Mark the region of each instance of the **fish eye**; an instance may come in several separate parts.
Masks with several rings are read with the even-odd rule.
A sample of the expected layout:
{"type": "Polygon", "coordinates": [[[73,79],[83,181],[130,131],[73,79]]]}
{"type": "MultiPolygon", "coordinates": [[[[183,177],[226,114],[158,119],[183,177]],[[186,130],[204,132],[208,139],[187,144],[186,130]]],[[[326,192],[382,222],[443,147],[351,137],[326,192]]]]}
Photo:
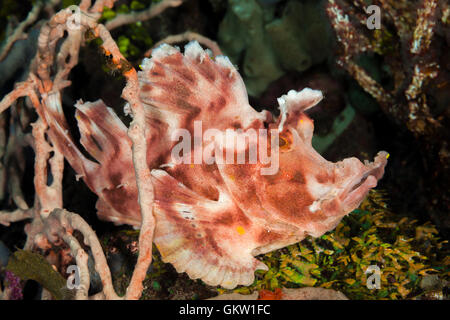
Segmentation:
{"type": "Polygon", "coordinates": [[[290,151],[292,148],[292,142],[293,140],[291,134],[288,132],[286,132],[279,136],[279,145],[280,151],[290,151]]]}

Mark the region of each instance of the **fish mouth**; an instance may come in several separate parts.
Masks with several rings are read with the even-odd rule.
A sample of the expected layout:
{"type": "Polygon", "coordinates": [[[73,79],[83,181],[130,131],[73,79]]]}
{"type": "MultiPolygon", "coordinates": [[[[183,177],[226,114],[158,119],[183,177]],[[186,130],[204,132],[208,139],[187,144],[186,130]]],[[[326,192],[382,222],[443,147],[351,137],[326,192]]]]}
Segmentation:
{"type": "Polygon", "coordinates": [[[367,194],[371,188],[376,187],[378,180],[382,177],[384,173],[384,169],[387,163],[388,154],[383,151],[378,153],[373,162],[370,163],[366,162],[364,166],[363,173],[350,182],[349,185],[343,193],[343,205],[349,210],[355,209],[367,194]]]}
{"type": "Polygon", "coordinates": [[[348,189],[348,193],[350,193],[357,189],[365,183],[369,177],[374,177],[374,178],[376,177],[372,174],[375,169],[373,169],[363,174],[363,176],[359,178],[360,179],[356,182],[354,182],[349,186],[351,186],[349,190],[348,189]]]}
{"type": "Polygon", "coordinates": [[[372,174],[367,174],[354,184],[351,187],[349,191],[345,193],[342,202],[342,206],[345,212],[350,212],[357,208],[362,201],[366,196],[371,188],[376,187],[377,183],[377,179],[372,174]]]}

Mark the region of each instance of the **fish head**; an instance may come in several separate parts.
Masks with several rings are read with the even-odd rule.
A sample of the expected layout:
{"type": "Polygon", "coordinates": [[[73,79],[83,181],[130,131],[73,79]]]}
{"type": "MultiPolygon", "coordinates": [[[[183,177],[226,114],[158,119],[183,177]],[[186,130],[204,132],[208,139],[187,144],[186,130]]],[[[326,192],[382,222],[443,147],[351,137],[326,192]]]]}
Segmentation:
{"type": "Polygon", "coordinates": [[[385,151],[380,151],[373,162],[362,162],[354,156],[335,163],[328,161],[315,150],[312,145],[314,122],[303,112],[315,105],[324,97],[320,91],[307,88],[299,92],[292,91],[278,99],[281,113],[278,121],[271,126],[272,145],[278,141],[278,148],[272,148],[271,152],[278,152],[278,170],[272,175],[260,175],[255,179],[259,180],[257,190],[262,206],[270,215],[271,219],[278,217],[283,224],[288,224],[298,228],[298,232],[318,236],[334,228],[343,216],[356,209],[371,189],[377,185],[377,181],[383,176],[388,155],[385,151]]]}

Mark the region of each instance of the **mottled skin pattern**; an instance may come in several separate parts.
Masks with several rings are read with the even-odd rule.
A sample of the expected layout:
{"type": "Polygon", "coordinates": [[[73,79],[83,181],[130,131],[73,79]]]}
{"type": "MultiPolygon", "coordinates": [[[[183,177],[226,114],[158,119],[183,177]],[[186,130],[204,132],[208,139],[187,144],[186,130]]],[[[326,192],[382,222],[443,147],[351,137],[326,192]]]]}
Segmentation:
{"type": "MultiPolygon", "coordinates": [[[[308,235],[317,237],[334,228],[343,216],[355,209],[383,175],[387,157],[386,152],[380,152],[372,163],[363,164],[357,158],[349,158],[337,163],[328,162],[312,148],[313,122],[302,112],[318,103],[322,98],[321,92],[308,89],[299,92],[291,91],[279,99],[281,115],[275,121],[267,111],[258,113],[249,105],[244,83],[236,70],[226,57],[218,57],[214,60],[195,42],[190,42],[182,55],[178,49],[164,45],[153,51],[152,58],[144,60],[139,77],[141,88],[140,97],[146,108],[148,128],[148,152],[147,161],[152,173],[155,194],[154,212],[156,224],[154,241],[160,251],[164,261],[172,263],[179,272],[187,272],[192,279],[200,278],[206,283],[230,288],[253,283],[255,269],[267,269],[254,256],[300,241],[308,235]],[[224,131],[228,129],[275,129],[279,135],[279,169],[274,175],[261,175],[262,163],[250,164],[173,164],[170,152],[177,141],[172,141],[171,136],[177,128],[185,128],[192,134],[192,142],[199,138],[194,136],[194,121],[202,121],[203,131],[213,128],[224,131]]],[[[97,208],[100,217],[118,224],[129,224],[139,228],[140,218],[135,179],[131,156],[131,142],[127,135],[126,128],[114,113],[100,101],[92,103],[78,103],[76,115],[81,135],[81,143],[97,162],[85,158],[66,131],[68,127],[56,111],[48,116],[53,137],[71,165],[98,197],[97,208]]],[[[190,156],[194,159],[196,153],[193,148],[190,156]]]]}

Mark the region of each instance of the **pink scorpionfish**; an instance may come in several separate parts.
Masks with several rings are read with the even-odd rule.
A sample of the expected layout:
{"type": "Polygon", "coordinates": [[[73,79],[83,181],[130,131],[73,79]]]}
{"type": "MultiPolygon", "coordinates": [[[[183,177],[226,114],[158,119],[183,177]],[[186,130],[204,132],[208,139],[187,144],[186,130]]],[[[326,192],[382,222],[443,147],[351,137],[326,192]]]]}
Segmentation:
{"type": "MultiPolygon", "coordinates": [[[[154,241],[164,261],[173,264],[178,272],[185,272],[193,279],[201,279],[209,285],[233,288],[239,285],[250,285],[254,280],[254,270],[268,268],[254,256],[296,243],[308,236],[318,237],[337,226],[342,217],[355,209],[383,175],[387,157],[387,152],[379,152],[373,163],[363,163],[356,158],[349,158],[336,163],[329,162],[314,150],[311,144],[313,133],[313,121],[303,112],[318,103],[323,97],[321,92],[307,88],[299,92],[292,91],[278,99],[280,116],[275,120],[268,111],[257,112],[249,104],[246,89],[241,77],[227,57],[219,56],[214,59],[196,42],[189,42],[183,55],[179,49],[165,44],[154,50],[151,58],[143,61],[139,74],[140,86],[140,98],[146,108],[148,128],[146,139],[148,143],[147,163],[151,171],[155,193],[154,210],[156,221],[154,241]],[[272,163],[258,159],[254,161],[211,161],[218,153],[216,146],[221,146],[231,160],[243,155],[250,159],[249,149],[256,142],[258,147],[274,158],[274,151],[278,153],[276,170],[271,170],[272,163]],[[230,139],[224,134],[227,129],[237,131],[236,137],[252,132],[270,132],[256,138],[249,134],[241,148],[230,149],[230,139]],[[172,149],[179,148],[180,139],[183,135],[191,137],[185,143],[193,148],[184,150],[180,161],[174,161],[172,149]],[[201,134],[213,128],[216,137],[208,141],[201,134]]],[[[59,107],[47,110],[46,116],[51,129],[49,133],[76,172],[99,197],[96,206],[100,219],[140,227],[140,216],[130,140],[125,126],[114,112],[100,100],[92,103],[78,102],[76,116],[81,136],[81,144],[96,161],[89,160],[80,151],[68,132],[68,126],[59,107]]]]}

